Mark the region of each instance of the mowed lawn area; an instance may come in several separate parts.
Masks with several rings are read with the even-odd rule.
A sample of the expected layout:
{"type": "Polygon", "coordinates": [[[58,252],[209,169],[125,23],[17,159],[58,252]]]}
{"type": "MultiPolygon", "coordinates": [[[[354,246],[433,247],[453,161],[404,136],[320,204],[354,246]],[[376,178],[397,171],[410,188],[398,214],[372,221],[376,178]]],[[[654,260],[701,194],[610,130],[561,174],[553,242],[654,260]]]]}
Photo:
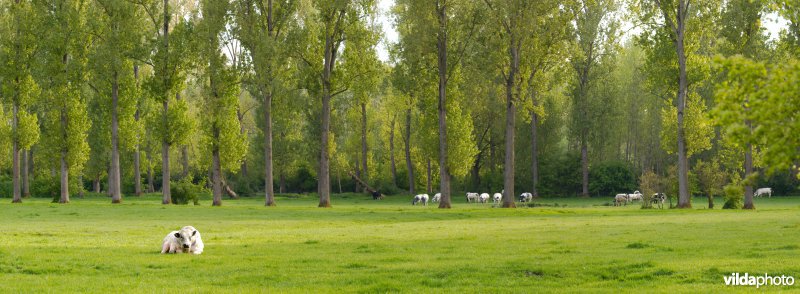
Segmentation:
{"type": "MultiPolygon", "coordinates": [[[[160,195],[124,198],[123,204],[112,205],[109,198],[99,196],[77,199],[66,205],[50,204],[48,199],[25,199],[23,204],[11,204],[8,198],[0,202],[0,293],[53,292],[150,293],[154,292],[211,293],[294,292],[305,293],[368,292],[445,293],[546,292],[720,292],[756,290],[748,286],[724,286],[723,277],[733,272],[800,276],[800,197],[756,198],[757,211],[640,209],[638,204],[625,207],[602,206],[612,199],[543,199],[537,201],[548,206],[511,209],[492,208],[492,204],[466,204],[461,194],[455,196],[453,209],[443,210],[432,206],[410,206],[410,196],[392,196],[377,202],[359,194],[332,195],[332,209],[316,208],[317,198],[310,196],[278,196],[278,207],[264,207],[262,198],[225,199],[222,207],[210,207],[210,200],[203,200],[200,205],[160,205],[160,195]],[[161,240],[168,232],[190,224],[200,231],[206,246],[203,255],[160,255],[161,240]]],[[[800,291],[800,281],[793,286],[768,286],[759,289],[800,291]]],[[[705,207],[705,198],[693,199],[695,207],[705,207]]]]}

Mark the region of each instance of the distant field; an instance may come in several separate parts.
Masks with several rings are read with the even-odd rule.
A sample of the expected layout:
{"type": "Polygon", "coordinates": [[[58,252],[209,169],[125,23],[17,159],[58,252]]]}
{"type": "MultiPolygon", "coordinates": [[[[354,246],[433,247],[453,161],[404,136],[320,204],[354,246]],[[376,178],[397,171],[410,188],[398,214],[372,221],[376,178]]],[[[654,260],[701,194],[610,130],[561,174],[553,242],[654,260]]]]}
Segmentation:
{"type": "MultiPolygon", "coordinates": [[[[310,195],[297,198],[277,197],[278,207],[264,208],[261,197],[224,201],[222,207],[210,207],[210,200],[201,201],[201,206],[160,205],[160,196],[125,197],[122,204],[112,205],[106,197],[73,198],[69,205],[50,204],[46,199],[24,199],[24,203],[12,205],[9,198],[0,201],[0,293],[67,292],[141,293],[162,292],[191,293],[318,292],[427,292],[468,293],[521,292],[692,292],[753,291],[755,287],[725,286],[722,277],[733,272],[756,274],[790,275],[800,279],[800,197],[756,198],[757,211],[704,210],[641,210],[637,204],[624,207],[601,206],[610,199],[543,199],[544,207],[508,209],[492,208],[490,204],[468,204],[458,195],[452,210],[410,205],[410,197],[393,196],[378,202],[360,194],[332,195],[333,209],[316,208],[317,199],[310,195]],[[169,231],[191,224],[200,230],[207,247],[201,256],[159,254],[161,240],[169,231]]],[[[765,286],[758,290],[800,290],[800,280],[792,287],[765,286]]],[[[692,200],[696,207],[706,206],[704,197],[692,200]]]]}

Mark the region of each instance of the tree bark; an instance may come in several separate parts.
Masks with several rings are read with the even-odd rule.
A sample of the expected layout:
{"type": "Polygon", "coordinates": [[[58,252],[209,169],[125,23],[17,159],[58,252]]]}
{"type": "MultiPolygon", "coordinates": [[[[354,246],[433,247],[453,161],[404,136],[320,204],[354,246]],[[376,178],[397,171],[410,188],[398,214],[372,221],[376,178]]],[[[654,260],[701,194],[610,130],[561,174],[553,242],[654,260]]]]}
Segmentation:
{"type": "Polygon", "coordinates": [[[437,0],[436,5],[438,20],[437,51],[439,84],[438,91],[439,134],[439,139],[440,185],[441,198],[440,199],[439,208],[451,208],[450,185],[450,181],[448,169],[447,150],[446,99],[447,75],[447,12],[446,14],[447,5],[446,0],[437,0]]]}
{"type": "MultiPolygon", "coordinates": [[[[69,184],[68,179],[69,175],[69,171],[66,160],[67,152],[66,150],[62,150],[60,159],[61,167],[60,185],[61,191],[60,196],[59,203],[64,204],[69,203],[70,199],[69,198],[69,184]]],[[[62,114],[62,122],[64,117],[62,114]]]]}
{"type": "Polygon", "coordinates": [[[29,161],[28,159],[29,155],[29,151],[22,150],[22,169],[21,173],[22,189],[22,197],[30,197],[29,182],[29,161]]]}
{"type": "MultiPolygon", "coordinates": [[[[12,137],[13,142],[12,151],[12,166],[13,198],[12,203],[21,203],[22,201],[21,197],[20,176],[20,148],[19,144],[18,139],[12,137]]],[[[12,129],[13,129],[15,133],[18,129],[18,122],[19,106],[17,102],[14,102],[13,109],[12,129]]]]}
{"type": "Polygon", "coordinates": [[[676,48],[679,64],[679,88],[677,100],[677,123],[678,165],[678,171],[679,191],[678,208],[691,208],[691,201],[689,192],[688,173],[688,154],[685,139],[684,113],[686,104],[688,89],[688,80],[686,68],[686,57],[684,45],[685,19],[686,3],[682,0],[680,0],[677,15],[676,48]]]}
{"type": "Polygon", "coordinates": [[[407,170],[408,178],[409,189],[409,193],[413,195],[415,194],[415,187],[414,170],[412,162],[410,149],[411,119],[411,108],[410,105],[406,112],[405,126],[404,139],[404,144],[405,158],[407,170]]]}
{"type": "MultiPolygon", "coordinates": [[[[538,171],[539,167],[538,158],[538,116],[535,111],[531,111],[532,120],[531,121],[531,136],[532,166],[532,195],[538,198],[538,184],[539,176],[538,171]]],[[[532,103],[536,106],[535,102],[532,103]]]]}
{"type": "MultiPolygon", "coordinates": [[[[274,195],[273,182],[273,158],[272,125],[271,112],[272,96],[272,92],[266,92],[264,98],[264,113],[265,125],[264,134],[265,174],[265,206],[276,206],[274,195]]],[[[281,186],[281,193],[283,193],[283,186],[281,186]]],[[[281,185],[283,185],[283,178],[281,180],[281,185]]],[[[282,173],[280,177],[283,177],[282,173]]]]}
{"type": "Polygon", "coordinates": [[[112,184],[109,188],[112,198],[112,203],[121,203],[121,190],[120,183],[121,179],[120,174],[119,149],[118,102],[118,91],[119,87],[118,80],[118,73],[113,73],[112,94],[111,128],[112,136],[111,141],[112,147],[110,172],[109,177],[114,180],[109,182],[112,184]]]}
{"type": "Polygon", "coordinates": [[[100,177],[98,174],[93,180],[93,191],[96,193],[100,193],[100,177]]]}
{"type": "MultiPolygon", "coordinates": [[[[362,169],[363,171],[361,179],[366,183],[369,183],[367,153],[368,149],[367,142],[367,123],[366,102],[361,103],[361,110],[362,118],[361,116],[362,124],[361,140],[362,146],[362,169]]],[[[366,186],[364,190],[366,193],[366,186]]]]}
{"type": "MultiPolygon", "coordinates": [[[[162,204],[170,204],[172,203],[170,187],[170,163],[169,154],[170,144],[165,136],[162,142],[162,188],[161,186],[162,194],[162,204]]],[[[168,100],[163,101],[164,119],[164,123],[165,131],[168,127],[168,100]]]]}
{"type": "MultiPolygon", "coordinates": [[[[505,138],[504,186],[503,201],[502,208],[515,208],[514,198],[515,168],[515,134],[516,110],[513,92],[520,61],[519,54],[519,44],[515,35],[508,31],[510,38],[509,50],[510,58],[510,68],[506,82],[506,115],[505,138]]],[[[511,27],[515,23],[511,21],[511,27]]]]}
{"type": "MultiPolygon", "coordinates": [[[[212,206],[221,206],[222,204],[221,200],[222,192],[221,171],[220,158],[220,154],[219,147],[215,146],[212,151],[212,189],[213,199],[212,206]]],[[[219,131],[215,127],[214,134],[214,140],[219,142],[219,131]]]]}
{"type": "Polygon", "coordinates": [[[753,201],[753,187],[751,182],[748,176],[752,174],[753,172],[752,144],[748,143],[746,148],[744,165],[745,171],[745,191],[744,204],[743,209],[755,209],[753,201]]]}
{"type": "Polygon", "coordinates": [[[324,53],[324,67],[322,73],[322,104],[321,125],[322,129],[318,179],[318,192],[320,199],[318,207],[331,207],[330,198],[330,166],[329,151],[330,147],[329,143],[331,112],[331,76],[333,72],[335,64],[336,54],[339,48],[340,41],[333,39],[342,34],[340,26],[345,13],[344,9],[332,13],[337,19],[331,34],[326,32],[325,36],[324,53]]]}
{"type": "Polygon", "coordinates": [[[429,157],[427,160],[427,181],[426,190],[428,194],[432,194],[432,174],[431,161],[429,157]]]}
{"type": "Polygon", "coordinates": [[[394,150],[394,137],[396,121],[396,115],[393,115],[392,118],[390,128],[389,144],[390,154],[390,159],[392,179],[392,183],[394,187],[397,187],[397,173],[395,157],[394,150]]]}
{"type": "MultiPolygon", "coordinates": [[[[166,135],[162,140],[162,204],[172,204],[170,185],[170,167],[169,154],[171,142],[168,141],[168,137],[166,135]]],[[[169,21],[170,17],[169,8],[169,0],[164,0],[163,3],[164,12],[163,33],[163,46],[166,53],[165,56],[168,56],[169,48],[169,21]]],[[[168,91],[164,93],[163,110],[163,127],[166,133],[169,131],[169,124],[168,120],[169,108],[169,93],[168,91]]],[[[167,64],[168,60],[165,58],[164,63],[165,71],[169,65],[167,64]]],[[[165,92],[168,87],[166,77],[164,80],[165,92]]]]}
{"type": "MultiPolygon", "coordinates": [[[[141,148],[139,142],[135,145],[133,162],[134,168],[134,181],[135,195],[139,197],[142,193],[141,177],[140,154],[140,150],[141,148]]],[[[134,118],[137,123],[140,121],[140,114],[139,103],[137,103],[136,109],[135,113],[134,118]]],[[[138,65],[134,65],[134,76],[138,86],[138,65]]]]}

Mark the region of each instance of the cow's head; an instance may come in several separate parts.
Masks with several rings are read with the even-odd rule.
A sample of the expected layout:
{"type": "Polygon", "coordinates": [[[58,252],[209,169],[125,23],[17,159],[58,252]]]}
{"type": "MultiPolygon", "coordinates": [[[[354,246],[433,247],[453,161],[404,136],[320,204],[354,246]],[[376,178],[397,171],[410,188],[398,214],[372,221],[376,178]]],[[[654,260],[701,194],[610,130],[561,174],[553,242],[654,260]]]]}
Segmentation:
{"type": "Polygon", "coordinates": [[[175,232],[175,237],[180,241],[181,245],[184,249],[188,249],[194,243],[198,236],[198,232],[194,227],[190,226],[186,226],[176,233],[175,232]]]}

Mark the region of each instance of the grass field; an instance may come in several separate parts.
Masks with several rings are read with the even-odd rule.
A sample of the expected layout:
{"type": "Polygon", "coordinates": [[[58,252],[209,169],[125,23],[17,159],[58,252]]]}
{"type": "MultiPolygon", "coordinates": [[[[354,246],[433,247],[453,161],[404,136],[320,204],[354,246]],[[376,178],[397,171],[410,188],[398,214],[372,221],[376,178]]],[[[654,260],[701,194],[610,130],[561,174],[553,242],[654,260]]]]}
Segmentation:
{"type": "MultiPolygon", "coordinates": [[[[204,199],[199,206],[160,205],[159,195],[125,198],[123,204],[111,205],[109,198],[99,196],[77,199],[66,205],[52,204],[46,199],[25,199],[23,204],[11,204],[9,198],[0,201],[0,293],[67,292],[142,293],[160,292],[209,293],[291,292],[313,293],[356,292],[376,293],[395,292],[457,293],[532,292],[707,292],[754,291],[755,287],[725,286],[723,276],[732,272],[800,276],[800,197],[776,197],[756,200],[757,211],[706,210],[642,210],[636,205],[624,207],[600,206],[610,199],[543,199],[544,207],[508,209],[492,208],[490,204],[463,204],[463,197],[457,197],[452,210],[440,210],[434,206],[411,206],[409,197],[394,196],[378,202],[360,195],[334,195],[331,209],[316,208],[317,200],[312,196],[295,198],[277,197],[279,207],[265,208],[261,198],[225,200],[222,207],[210,207],[210,201],[204,199]],[[159,255],[161,240],[169,231],[191,224],[201,231],[206,247],[203,255],[159,255]]],[[[793,286],[765,286],[758,290],[800,291],[800,281],[793,286]]],[[[704,206],[706,199],[694,199],[694,206],[704,206]]]]}

